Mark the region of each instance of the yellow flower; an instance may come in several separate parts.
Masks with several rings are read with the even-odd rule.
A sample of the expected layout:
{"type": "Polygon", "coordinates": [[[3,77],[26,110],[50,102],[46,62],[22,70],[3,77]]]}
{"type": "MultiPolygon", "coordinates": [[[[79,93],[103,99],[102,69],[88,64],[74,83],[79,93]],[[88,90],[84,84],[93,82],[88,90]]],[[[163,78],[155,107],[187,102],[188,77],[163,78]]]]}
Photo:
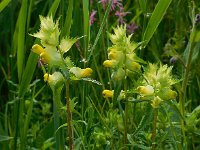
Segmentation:
{"type": "Polygon", "coordinates": [[[44,80],[46,83],[49,79],[49,76],[52,76],[46,73],[44,75],[44,80]]]}
{"type": "Polygon", "coordinates": [[[153,95],[154,91],[154,88],[152,86],[148,85],[146,86],[139,86],[137,89],[140,94],[144,96],[148,96],[153,95]]]}
{"type": "Polygon", "coordinates": [[[103,63],[104,67],[113,67],[114,66],[116,61],[114,60],[105,60],[103,63]]]}
{"type": "Polygon", "coordinates": [[[51,66],[59,66],[63,63],[61,57],[61,56],[55,47],[51,47],[51,46],[45,48],[45,49],[40,46],[41,45],[35,44],[32,48],[33,52],[39,55],[40,55],[41,60],[46,63],[50,65],[51,66]]]}
{"type": "Polygon", "coordinates": [[[47,81],[53,91],[53,89],[58,89],[59,87],[63,87],[65,80],[63,76],[60,72],[54,72],[52,75],[50,74],[45,73],[44,76],[44,80],[46,83],[47,81]]]}
{"type": "Polygon", "coordinates": [[[91,68],[82,69],[78,67],[72,67],[69,71],[74,74],[77,78],[83,78],[91,76],[92,72],[93,72],[91,68]]]}
{"type": "Polygon", "coordinates": [[[91,68],[85,68],[87,69],[82,69],[80,77],[81,76],[83,78],[91,76],[91,75],[93,71],[91,68]]]}
{"type": "Polygon", "coordinates": [[[33,45],[32,49],[34,53],[38,54],[39,55],[45,52],[45,51],[40,45],[36,44],[34,45],[33,45]]]}
{"type": "Polygon", "coordinates": [[[104,98],[109,98],[113,97],[114,91],[108,90],[103,90],[103,92],[102,93],[104,98]]]}

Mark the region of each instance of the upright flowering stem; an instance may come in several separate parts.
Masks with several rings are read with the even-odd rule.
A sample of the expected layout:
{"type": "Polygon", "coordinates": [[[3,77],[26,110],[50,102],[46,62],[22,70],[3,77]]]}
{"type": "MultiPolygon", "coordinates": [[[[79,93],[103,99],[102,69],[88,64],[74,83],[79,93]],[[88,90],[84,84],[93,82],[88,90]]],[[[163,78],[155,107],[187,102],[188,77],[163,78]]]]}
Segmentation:
{"type": "Polygon", "coordinates": [[[154,116],[153,121],[152,134],[152,150],[155,150],[156,142],[155,144],[156,132],[157,119],[158,113],[158,108],[155,108],[154,110],[154,114],[153,118],[154,116]]]}
{"type": "Polygon", "coordinates": [[[24,125],[23,120],[24,122],[23,118],[24,110],[24,98],[21,98],[19,104],[19,123],[20,137],[20,148],[21,150],[25,150],[25,145],[26,141],[24,133],[24,125]]]}
{"type": "Polygon", "coordinates": [[[127,95],[126,97],[127,93],[126,95],[127,91],[127,80],[125,76],[124,90],[125,92],[125,101],[126,99],[125,106],[125,117],[124,126],[125,124],[124,133],[124,143],[126,146],[127,142],[127,137],[128,123],[128,106],[127,95]]]}
{"type": "Polygon", "coordinates": [[[67,79],[66,86],[66,101],[67,115],[68,132],[68,136],[69,140],[68,138],[69,148],[70,150],[74,150],[74,140],[73,142],[74,136],[73,132],[72,119],[72,113],[70,109],[70,105],[69,90],[69,82],[67,79]]]}

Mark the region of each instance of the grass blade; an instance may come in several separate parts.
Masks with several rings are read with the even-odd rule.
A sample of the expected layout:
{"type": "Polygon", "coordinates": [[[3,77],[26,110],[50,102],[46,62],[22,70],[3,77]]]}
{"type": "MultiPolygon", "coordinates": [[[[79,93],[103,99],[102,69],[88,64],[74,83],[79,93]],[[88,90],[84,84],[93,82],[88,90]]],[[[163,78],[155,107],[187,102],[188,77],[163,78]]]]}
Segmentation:
{"type": "Polygon", "coordinates": [[[3,0],[0,4],[0,14],[2,10],[9,4],[11,0],[3,0]]]}
{"type": "Polygon", "coordinates": [[[69,36],[70,31],[72,22],[72,18],[73,6],[73,0],[69,0],[69,4],[67,12],[67,15],[65,19],[65,25],[64,23],[63,33],[62,33],[64,37],[67,36],[69,36]]]}
{"type": "Polygon", "coordinates": [[[18,26],[19,28],[18,36],[17,53],[17,63],[18,75],[18,79],[20,83],[21,79],[23,71],[24,64],[25,48],[25,34],[26,24],[27,10],[28,4],[27,6],[27,1],[25,0],[23,0],[22,3],[21,9],[19,15],[19,19],[20,25],[18,26]]]}
{"type": "Polygon", "coordinates": [[[157,28],[161,21],[165,13],[169,6],[172,1],[173,0],[159,0],[159,1],[156,6],[149,21],[143,37],[144,45],[145,48],[146,46],[149,42],[157,28]]]}

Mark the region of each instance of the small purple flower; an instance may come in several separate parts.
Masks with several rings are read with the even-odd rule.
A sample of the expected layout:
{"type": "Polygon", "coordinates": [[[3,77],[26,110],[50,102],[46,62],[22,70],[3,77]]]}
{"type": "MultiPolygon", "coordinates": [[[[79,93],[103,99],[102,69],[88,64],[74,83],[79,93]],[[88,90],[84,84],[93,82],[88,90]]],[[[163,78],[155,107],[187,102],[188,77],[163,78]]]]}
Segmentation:
{"type": "Polygon", "coordinates": [[[138,26],[134,23],[130,23],[132,24],[127,24],[127,33],[131,34],[135,32],[138,28],[138,26]]]}
{"type": "MultiPolygon", "coordinates": [[[[121,3],[122,0],[114,0],[112,1],[111,10],[109,11],[114,11],[116,7],[122,7],[123,5],[121,3]]],[[[106,9],[107,4],[108,6],[109,0],[100,0],[99,3],[101,3],[103,7],[103,9],[106,9]]]]}
{"type": "Polygon", "coordinates": [[[130,14],[130,12],[124,12],[124,8],[122,7],[121,6],[117,12],[116,10],[115,16],[119,17],[118,18],[118,22],[119,24],[123,24],[124,22],[124,17],[128,14],[130,14]]]}
{"type": "Polygon", "coordinates": [[[175,64],[177,60],[177,57],[175,56],[170,59],[170,64],[175,64]]]}
{"type": "Polygon", "coordinates": [[[90,15],[90,27],[96,20],[95,16],[97,11],[96,10],[92,10],[91,14],[90,15]]]}

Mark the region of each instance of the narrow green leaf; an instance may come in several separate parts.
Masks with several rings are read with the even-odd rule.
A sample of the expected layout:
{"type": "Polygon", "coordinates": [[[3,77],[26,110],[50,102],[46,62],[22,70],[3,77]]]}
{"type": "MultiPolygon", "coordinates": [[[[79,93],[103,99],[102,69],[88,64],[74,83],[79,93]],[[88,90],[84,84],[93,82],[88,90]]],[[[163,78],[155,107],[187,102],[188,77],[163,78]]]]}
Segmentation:
{"type": "Polygon", "coordinates": [[[69,37],[70,35],[70,31],[72,22],[72,18],[73,6],[73,0],[69,0],[69,3],[67,12],[67,16],[66,16],[63,30],[63,33],[62,33],[64,37],[69,37]]]}
{"type": "Polygon", "coordinates": [[[18,74],[18,78],[19,82],[21,81],[23,70],[24,64],[25,48],[25,34],[27,13],[27,9],[28,5],[27,4],[27,0],[23,0],[22,3],[22,4],[19,15],[19,22],[20,22],[18,35],[17,52],[17,64],[18,74]]]}
{"type": "Polygon", "coordinates": [[[55,14],[60,3],[60,0],[55,0],[52,5],[48,13],[48,16],[51,16],[49,15],[55,16],[55,14]]]}
{"type": "Polygon", "coordinates": [[[89,35],[90,37],[89,32],[89,28],[90,30],[89,25],[89,1],[87,0],[83,0],[83,13],[84,27],[84,37],[86,34],[86,37],[84,39],[84,45],[85,57],[87,55],[87,51],[89,42],[89,35]]]}
{"type": "Polygon", "coordinates": [[[104,16],[101,24],[98,32],[96,38],[92,47],[89,55],[87,59],[87,61],[89,61],[91,56],[92,56],[94,50],[96,46],[102,32],[104,25],[106,21],[106,19],[110,11],[111,5],[113,0],[110,0],[108,5],[104,16]]]}
{"type": "Polygon", "coordinates": [[[3,0],[0,4],[0,12],[9,4],[11,0],[3,0]]]}
{"type": "Polygon", "coordinates": [[[143,37],[143,40],[145,44],[144,45],[145,48],[146,46],[152,37],[161,21],[165,13],[169,6],[172,1],[173,0],[159,0],[159,1],[156,6],[153,12],[149,21],[143,37]]]}

